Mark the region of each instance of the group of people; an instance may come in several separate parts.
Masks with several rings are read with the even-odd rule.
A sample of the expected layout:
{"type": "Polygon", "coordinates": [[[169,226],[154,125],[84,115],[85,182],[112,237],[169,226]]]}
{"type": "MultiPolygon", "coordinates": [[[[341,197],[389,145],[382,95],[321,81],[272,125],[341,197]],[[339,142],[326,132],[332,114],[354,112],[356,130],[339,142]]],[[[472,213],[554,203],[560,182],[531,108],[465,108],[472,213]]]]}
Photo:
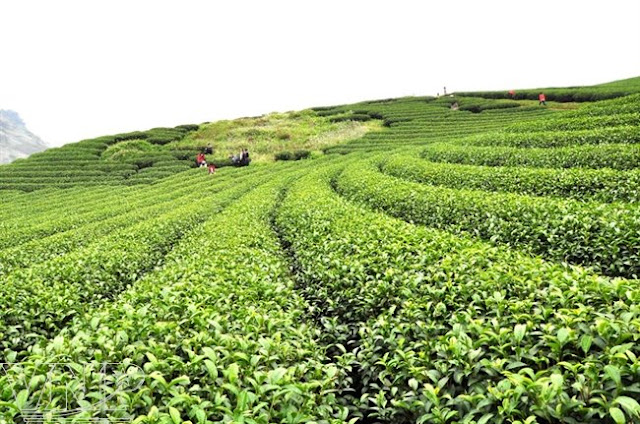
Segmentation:
{"type": "Polygon", "coordinates": [[[244,148],[243,148],[241,152],[237,154],[233,155],[230,155],[229,158],[234,166],[245,166],[249,165],[250,161],[251,161],[249,155],[248,149],[244,148]]]}
{"type": "MultiPolygon", "coordinates": [[[[215,173],[216,169],[215,165],[212,163],[207,163],[205,153],[210,154],[214,151],[209,143],[206,149],[205,149],[198,154],[195,161],[196,167],[208,169],[209,174],[215,173]]],[[[248,166],[251,160],[250,161],[249,153],[248,149],[244,148],[240,153],[234,155],[228,156],[234,166],[248,166]]]]}

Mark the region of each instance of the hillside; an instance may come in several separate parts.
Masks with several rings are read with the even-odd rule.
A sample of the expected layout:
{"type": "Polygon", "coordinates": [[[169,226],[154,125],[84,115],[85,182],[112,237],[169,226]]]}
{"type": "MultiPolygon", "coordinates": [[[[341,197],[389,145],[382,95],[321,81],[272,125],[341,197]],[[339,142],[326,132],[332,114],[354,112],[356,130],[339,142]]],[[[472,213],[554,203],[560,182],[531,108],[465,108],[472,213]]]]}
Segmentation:
{"type": "Polygon", "coordinates": [[[98,417],[152,423],[585,423],[640,423],[640,77],[596,86],[547,89],[547,106],[537,104],[537,90],[516,90],[516,97],[500,92],[455,93],[445,97],[409,97],[313,108],[304,111],[111,135],[51,149],[0,168],[0,363],[0,414],[7,422],[42,421],[77,422],[98,417]],[[218,169],[214,175],[193,166],[195,155],[210,143],[218,169]],[[248,147],[255,161],[247,167],[233,167],[227,155],[248,147]]]}
{"type": "Polygon", "coordinates": [[[34,153],[42,151],[47,149],[47,146],[42,140],[27,129],[24,122],[16,112],[11,110],[0,110],[0,164],[4,164],[9,163],[16,159],[26,157],[34,153]]]}

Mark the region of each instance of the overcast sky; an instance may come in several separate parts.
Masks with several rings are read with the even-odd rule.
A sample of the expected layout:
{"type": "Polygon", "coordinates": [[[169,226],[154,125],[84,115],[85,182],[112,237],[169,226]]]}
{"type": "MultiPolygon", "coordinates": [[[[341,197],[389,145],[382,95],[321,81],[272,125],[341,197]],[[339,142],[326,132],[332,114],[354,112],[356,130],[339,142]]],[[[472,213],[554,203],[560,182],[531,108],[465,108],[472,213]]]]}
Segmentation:
{"type": "Polygon", "coordinates": [[[521,88],[594,84],[640,75],[640,0],[575,1],[571,0],[342,1],[161,1],[115,0],[69,1],[0,0],[0,109],[16,109],[31,130],[53,146],[91,137],[160,126],[171,126],[371,99],[415,95],[434,95],[446,86],[448,91],[521,88]]]}

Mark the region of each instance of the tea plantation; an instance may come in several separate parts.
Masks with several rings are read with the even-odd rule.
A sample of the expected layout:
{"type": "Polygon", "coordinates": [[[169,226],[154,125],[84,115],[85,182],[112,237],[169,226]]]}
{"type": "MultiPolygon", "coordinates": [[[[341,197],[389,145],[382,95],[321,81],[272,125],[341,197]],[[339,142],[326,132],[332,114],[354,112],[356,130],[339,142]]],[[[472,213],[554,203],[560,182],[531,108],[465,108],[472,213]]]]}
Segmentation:
{"type": "Polygon", "coordinates": [[[546,89],[548,105],[537,105],[537,90],[461,93],[444,97],[406,97],[327,107],[236,123],[190,125],[106,136],[65,145],[0,168],[0,423],[48,422],[223,423],[455,423],[476,424],[499,423],[640,423],[640,77],[597,86],[546,89]],[[192,164],[198,151],[212,140],[232,150],[241,130],[255,135],[258,145],[237,145],[264,152],[273,147],[275,158],[236,168],[224,157],[213,157],[219,169],[212,175],[192,164]],[[220,131],[233,127],[233,138],[220,131]]]}

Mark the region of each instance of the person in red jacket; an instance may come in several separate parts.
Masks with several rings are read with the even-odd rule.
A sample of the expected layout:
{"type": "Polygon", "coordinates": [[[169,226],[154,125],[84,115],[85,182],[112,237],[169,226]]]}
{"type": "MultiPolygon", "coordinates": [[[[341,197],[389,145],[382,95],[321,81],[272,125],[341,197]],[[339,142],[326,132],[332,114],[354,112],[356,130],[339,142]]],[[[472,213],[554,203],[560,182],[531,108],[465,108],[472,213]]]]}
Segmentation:
{"type": "Polygon", "coordinates": [[[544,94],[545,93],[540,93],[539,96],[539,105],[545,105],[546,107],[546,98],[544,94]]]}
{"type": "Polygon", "coordinates": [[[512,88],[512,90],[509,90],[508,95],[509,93],[509,97],[512,99],[515,99],[515,92],[512,88]]]}
{"type": "Polygon", "coordinates": [[[200,153],[197,155],[196,162],[197,167],[207,166],[206,165],[206,161],[204,153],[200,153]]]}

